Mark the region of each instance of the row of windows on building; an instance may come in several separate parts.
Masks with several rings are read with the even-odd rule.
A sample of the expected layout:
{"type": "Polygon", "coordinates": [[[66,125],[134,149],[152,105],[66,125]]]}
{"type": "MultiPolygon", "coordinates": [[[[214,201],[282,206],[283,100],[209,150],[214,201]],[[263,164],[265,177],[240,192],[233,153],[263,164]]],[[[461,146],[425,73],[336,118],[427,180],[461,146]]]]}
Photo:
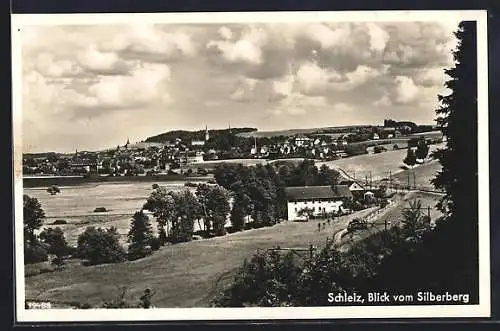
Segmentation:
{"type": "Polygon", "coordinates": [[[302,203],[311,204],[320,203],[324,203],[326,202],[332,204],[336,202],[334,201],[316,201],[312,200],[314,201],[308,200],[304,200],[300,201],[295,201],[293,202],[296,206],[298,202],[302,203]]]}
{"type": "MultiPolygon", "coordinates": [[[[312,208],[313,212],[317,213],[326,212],[326,211],[325,207],[314,207],[312,208]]],[[[298,212],[298,208],[296,207],[294,208],[295,212],[298,212]]]]}

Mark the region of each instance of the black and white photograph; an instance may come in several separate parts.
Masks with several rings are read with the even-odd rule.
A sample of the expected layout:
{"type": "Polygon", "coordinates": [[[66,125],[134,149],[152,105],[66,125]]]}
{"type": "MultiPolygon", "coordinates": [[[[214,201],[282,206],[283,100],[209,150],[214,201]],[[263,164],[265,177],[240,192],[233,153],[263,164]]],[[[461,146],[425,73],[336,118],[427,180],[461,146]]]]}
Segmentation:
{"type": "Polygon", "coordinates": [[[18,321],[240,320],[447,317],[490,317],[488,119],[488,86],[485,11],[328,12],[12,15],[16,312],[18,321]]]}

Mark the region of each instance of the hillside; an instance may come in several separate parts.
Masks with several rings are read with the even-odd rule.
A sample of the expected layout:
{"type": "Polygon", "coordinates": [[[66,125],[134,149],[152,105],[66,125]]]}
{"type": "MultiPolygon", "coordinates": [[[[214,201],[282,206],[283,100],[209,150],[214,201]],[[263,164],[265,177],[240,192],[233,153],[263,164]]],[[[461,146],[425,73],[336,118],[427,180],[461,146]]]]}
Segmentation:
{"type": "MultiPolygon", "coordinates": [[[[147,138],[144,142],[148,142],[165,143],[163,142],[174,140],[178,138],[188,141],[191,140],[204,140],[205,136],[205,130],[192,131],[180,130],[173,130],[175,131],[170,131],[153,136],[147,138]]],[[[231,128],[231,133],[236,134],[246,133],[251,132],[257,131],[257,128],[251,128],[247,127],[245,128],[231,128]]],[[[210,137],[229,133],[229,129],[222,129],[212,130],[208,129],[210,137]]]]}

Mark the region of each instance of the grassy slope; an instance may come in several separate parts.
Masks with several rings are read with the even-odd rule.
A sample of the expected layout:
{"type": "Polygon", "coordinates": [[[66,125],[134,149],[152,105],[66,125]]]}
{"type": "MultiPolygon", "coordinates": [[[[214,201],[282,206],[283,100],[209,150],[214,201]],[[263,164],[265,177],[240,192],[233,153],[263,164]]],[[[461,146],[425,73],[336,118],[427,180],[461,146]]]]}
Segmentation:
{"type": "Polygon", "coordinates": [[[292,222],[281,223],[273,227],[250,230],[221,237],[164,247],[150,257],[136,261],[121,264],[86,267],[73,263],[64,270],[26,278],[26,297],[32,299],[87,302],[95,305],[105,300],[114,299],[118,293],[119,287],[126,286],[131,297],[137,299],[145,288],[149,287],[157,291],[153,303],[160,307],[207,307],[209,301],[219,288],[232,279],[232,274],[242,263],[243,259],[248,257],[258,249],[272,248],[278,245],[282,247],[298,247],[307,248],[309,244],[324,245],[327,236],[332,237],[335,232],[345,227],[351,218],[365,215],[368,211],[361,211],[348,217],[344,216],[318,233],[317,220],[308,223],[292,222]]]}

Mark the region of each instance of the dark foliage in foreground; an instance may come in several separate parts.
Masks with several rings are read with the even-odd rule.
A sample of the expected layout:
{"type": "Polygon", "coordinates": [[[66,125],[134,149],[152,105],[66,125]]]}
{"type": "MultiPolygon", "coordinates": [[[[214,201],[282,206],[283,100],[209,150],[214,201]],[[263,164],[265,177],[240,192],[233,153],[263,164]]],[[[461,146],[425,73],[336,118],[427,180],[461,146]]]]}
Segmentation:
{"type": "Polygon", "coordinates": [[[119,235],[116,228],[112,227],[108,229],[89,227],[78,237],[77,254],[79,257],[88,261],[88,264],[92,265],[108,263],[114,263],[123,262],[126,258],[126,253],[119,243],[119,235]]]}

